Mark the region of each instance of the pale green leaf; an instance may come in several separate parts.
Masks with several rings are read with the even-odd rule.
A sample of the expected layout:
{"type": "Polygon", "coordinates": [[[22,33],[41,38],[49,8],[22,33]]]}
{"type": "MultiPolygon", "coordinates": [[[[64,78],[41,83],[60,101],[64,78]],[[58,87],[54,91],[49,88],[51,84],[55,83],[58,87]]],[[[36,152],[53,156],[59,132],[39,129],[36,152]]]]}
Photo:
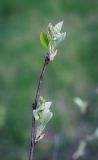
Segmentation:
{"type": "Polygon", "coordinates": [[[37,142],[43,139],[45,135],[46,134],[42,134],[34,140],[36,141],[34,142],[37,142]]]}
{"type": "Polygon", "coordinates": [[[81,98],[77,97],[75,99],[74,97],[74,102],[75,102],[77,106],[80,110],[82,114],[86,114],[87,109],[88,107],[88,103],[87,102],[82,100],[81,98]]]}
{"type": "Polygon", "coordinates": [[[54,26],[54,30],[57,34],[58,33],[61,31],[63,25],[63,21],[62,21],[58,23],[54,26]]]}
{"type": "Polygon", "coordinates": [[[53,61],[55,56],[56,56],[57,52],[57,50],[56,50],[52,52],[51,51],[50,57],[50,61],[53,61]]]}
{"type": "Polygon", "coordinates": [[[44,124],[48,123],[49,119],[50,120],[52,116],[52,114],[49,109],[50,109],[50,107],[52,103],[53,102],[44,102],[44,103],[40,105],[42,106],[40,106],[35,110],[33,110],[33,114],[35,118],[39,123],[43,125],[44,122],[44,124]]]}
{"type": "Polygon", "coordinates": [[[85,154],[86,141],[82,140],[84,141],[81,141],[76,152],[74,153],[73,158],[76,160],[85,154]]]}
{"type": "Polygon", "coordinates": [[[45,125],[49,122],[53,115],[53,113],[49,111],[44,111],[40,120],[41,124],[47,126],[45,125]]]}
{"type": "Polygon", "coordinates": [[[57,45],[63,41],[66,36],[66,32],[62,33],[57,34],[57,35],[54,40],[55,40],[56,44],[57,45]]]}
{"type": "Polygon", "coordinates": [[[46,127],[42,125],[38,125],[40,126],[37,126],[36,133],[36,138],[38,138],[42,133],[45,128],[46,127]]]}
{"type": "Polygon", "coordinates": [[[51,106],[52,102],[48,101],[50,102],[45,102],[44,107],[44,109],[49,110],[50,106],[51,106]]]}

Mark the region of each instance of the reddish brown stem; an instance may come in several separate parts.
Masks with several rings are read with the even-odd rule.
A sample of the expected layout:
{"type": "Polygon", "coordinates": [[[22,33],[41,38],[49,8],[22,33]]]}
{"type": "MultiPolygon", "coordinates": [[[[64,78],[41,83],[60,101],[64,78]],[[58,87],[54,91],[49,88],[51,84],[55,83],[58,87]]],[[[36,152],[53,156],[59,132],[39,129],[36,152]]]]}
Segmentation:
{"type": "Polygon", "coordinates": [[[40,95],[41,85],[43,81],[44,75],[45,70],[48,63],[50,62],[49,55],[47,54],[45,58],[44,62],[40,75],[37,87],[35,98],[34,102],[32,104],[32,123],[31,138],[31,142],[29,156],[29,160],[34,160],[34,153],[35,145],[36,131],[36,124],[35,119],[33,115],[33,109],[34,111],[37,107],[40,95]]]}

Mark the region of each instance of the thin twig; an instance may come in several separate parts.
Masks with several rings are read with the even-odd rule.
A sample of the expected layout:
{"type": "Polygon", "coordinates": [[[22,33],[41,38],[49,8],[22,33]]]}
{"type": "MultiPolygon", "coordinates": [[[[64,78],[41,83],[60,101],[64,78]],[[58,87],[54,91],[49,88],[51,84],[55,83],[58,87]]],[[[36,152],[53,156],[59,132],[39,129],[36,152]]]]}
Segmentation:
{"type": "Polygon", "coordinates": [[[29,156],[29,160],[34,160],[34,153],[35,145],[36,131],[36,126],[35,119],[33,115],[33,110],[35,110],[37,108],[40,95],[41,83],[42,85],[45,70],[47,65],[50,61],[49,56],[49,54],[47,54],[45,58],[44,62],[40,75],[37,87],[35,98],[34,102],[32,104],[32,123],[31,138],[31,143],[29,156]]]}

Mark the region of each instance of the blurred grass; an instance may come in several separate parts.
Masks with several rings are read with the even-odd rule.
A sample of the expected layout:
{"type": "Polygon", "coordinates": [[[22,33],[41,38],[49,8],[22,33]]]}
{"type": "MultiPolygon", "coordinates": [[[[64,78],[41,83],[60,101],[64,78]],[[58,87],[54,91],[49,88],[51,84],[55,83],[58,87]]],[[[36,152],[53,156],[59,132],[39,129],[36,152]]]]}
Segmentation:
{"type": "MultiPolygon", "coordinates": [[[[39,35],[41,31],[45,30],[49,22],[56,23],[64,19],[64,24],[63,31],[68,32],[65,40],[59,47],[58,54],[54,62],[49,65],[45,76],[44,85],[42,91],[43,96],[48,100],[53,101],[53,107],[54,117],[48,125],[46,132],[46,138],[36,147],[36,158],[42,160],[51,158],[52,151],[51,150],[52,141],[55,134],[63,135],[62,138],[64,142],[64,146],[61,152],[63,160],[67,149],[67,158],[70,159],[74,147],[71,141],[72,139],[76,140],[86,135],[93,128],[97,125],[97,115],[98,111],[97,107],[98,103],[93,104],[94,109],[86,119],[79,113],[73,102],[73,97],[80,96],[88,100],[98,83],[98,33],[98,1],[96,0],[91,1],[87,0],[83,1],[73,0],[66,0],[48,1],[44,0],[42,1],[20,0],[15,1],[11,0],[5,0],[0,2],[0,113],[2,113],[2,106],[4,106],[4,117],[2,116],[2,120],[4,120],[0,126],[0,156],[3,160],[10,159],[18,160],[22,159],[27,160],[30,140],[31,126],[31,104],[34,97],[37,81],[44,55],[46,51],[42,47],[39,41],[39,35]],[[66,148],[68,144],[69,148],[66,148]]],[[[97,156],[93,157],[97,160],[97,156]]]]}

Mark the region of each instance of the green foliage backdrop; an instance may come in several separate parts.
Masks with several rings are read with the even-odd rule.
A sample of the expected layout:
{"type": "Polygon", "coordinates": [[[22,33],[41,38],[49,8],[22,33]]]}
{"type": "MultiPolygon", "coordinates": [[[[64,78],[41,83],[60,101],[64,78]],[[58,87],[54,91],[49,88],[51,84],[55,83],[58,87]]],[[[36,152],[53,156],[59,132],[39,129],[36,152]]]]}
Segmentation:
{"type": "MultiPolygon", "coordinates": [[[[67,33],[66,39],[64,41],[59,47],[59,51],[53,63],[49,64],[45,78],[42,92],[46,99],[53,101],[53,108],[54,116],[48,126],[44,140],[39,143],[36,148],[36,160],[45,160],[52,159],[55,148],[55,136],[59,137],[58,149],[59,148],[58,156],[60,160],[65,158],[69,160],[76,149],[80,140],[88,134],[92,133],[98,124],[98,98],[96,98],[90,109],[90,113],[85,116],[82,116],[79,110],[75,105],[73,101],[74,97],[80,96],[85,100],[90,100],[95,89],[98,83],[98,0],[55,0],[41,0],[43,1],[19,0],[14,1],[12,0],[1,0],[0,3],[0,159],[5,160],[27,160],[28,158],[29,149],[31,133],[31,105],[34,95],[38,77],[46,50],[42,48],[39,38],[40,32],[44,31],[49,22],[56,23],[64,19],[64,24],[63,28],[67,33]]],[[[87,155],[87,159],[98,160],[98,142],[94,142],[88,145],[87,155]]]]}

